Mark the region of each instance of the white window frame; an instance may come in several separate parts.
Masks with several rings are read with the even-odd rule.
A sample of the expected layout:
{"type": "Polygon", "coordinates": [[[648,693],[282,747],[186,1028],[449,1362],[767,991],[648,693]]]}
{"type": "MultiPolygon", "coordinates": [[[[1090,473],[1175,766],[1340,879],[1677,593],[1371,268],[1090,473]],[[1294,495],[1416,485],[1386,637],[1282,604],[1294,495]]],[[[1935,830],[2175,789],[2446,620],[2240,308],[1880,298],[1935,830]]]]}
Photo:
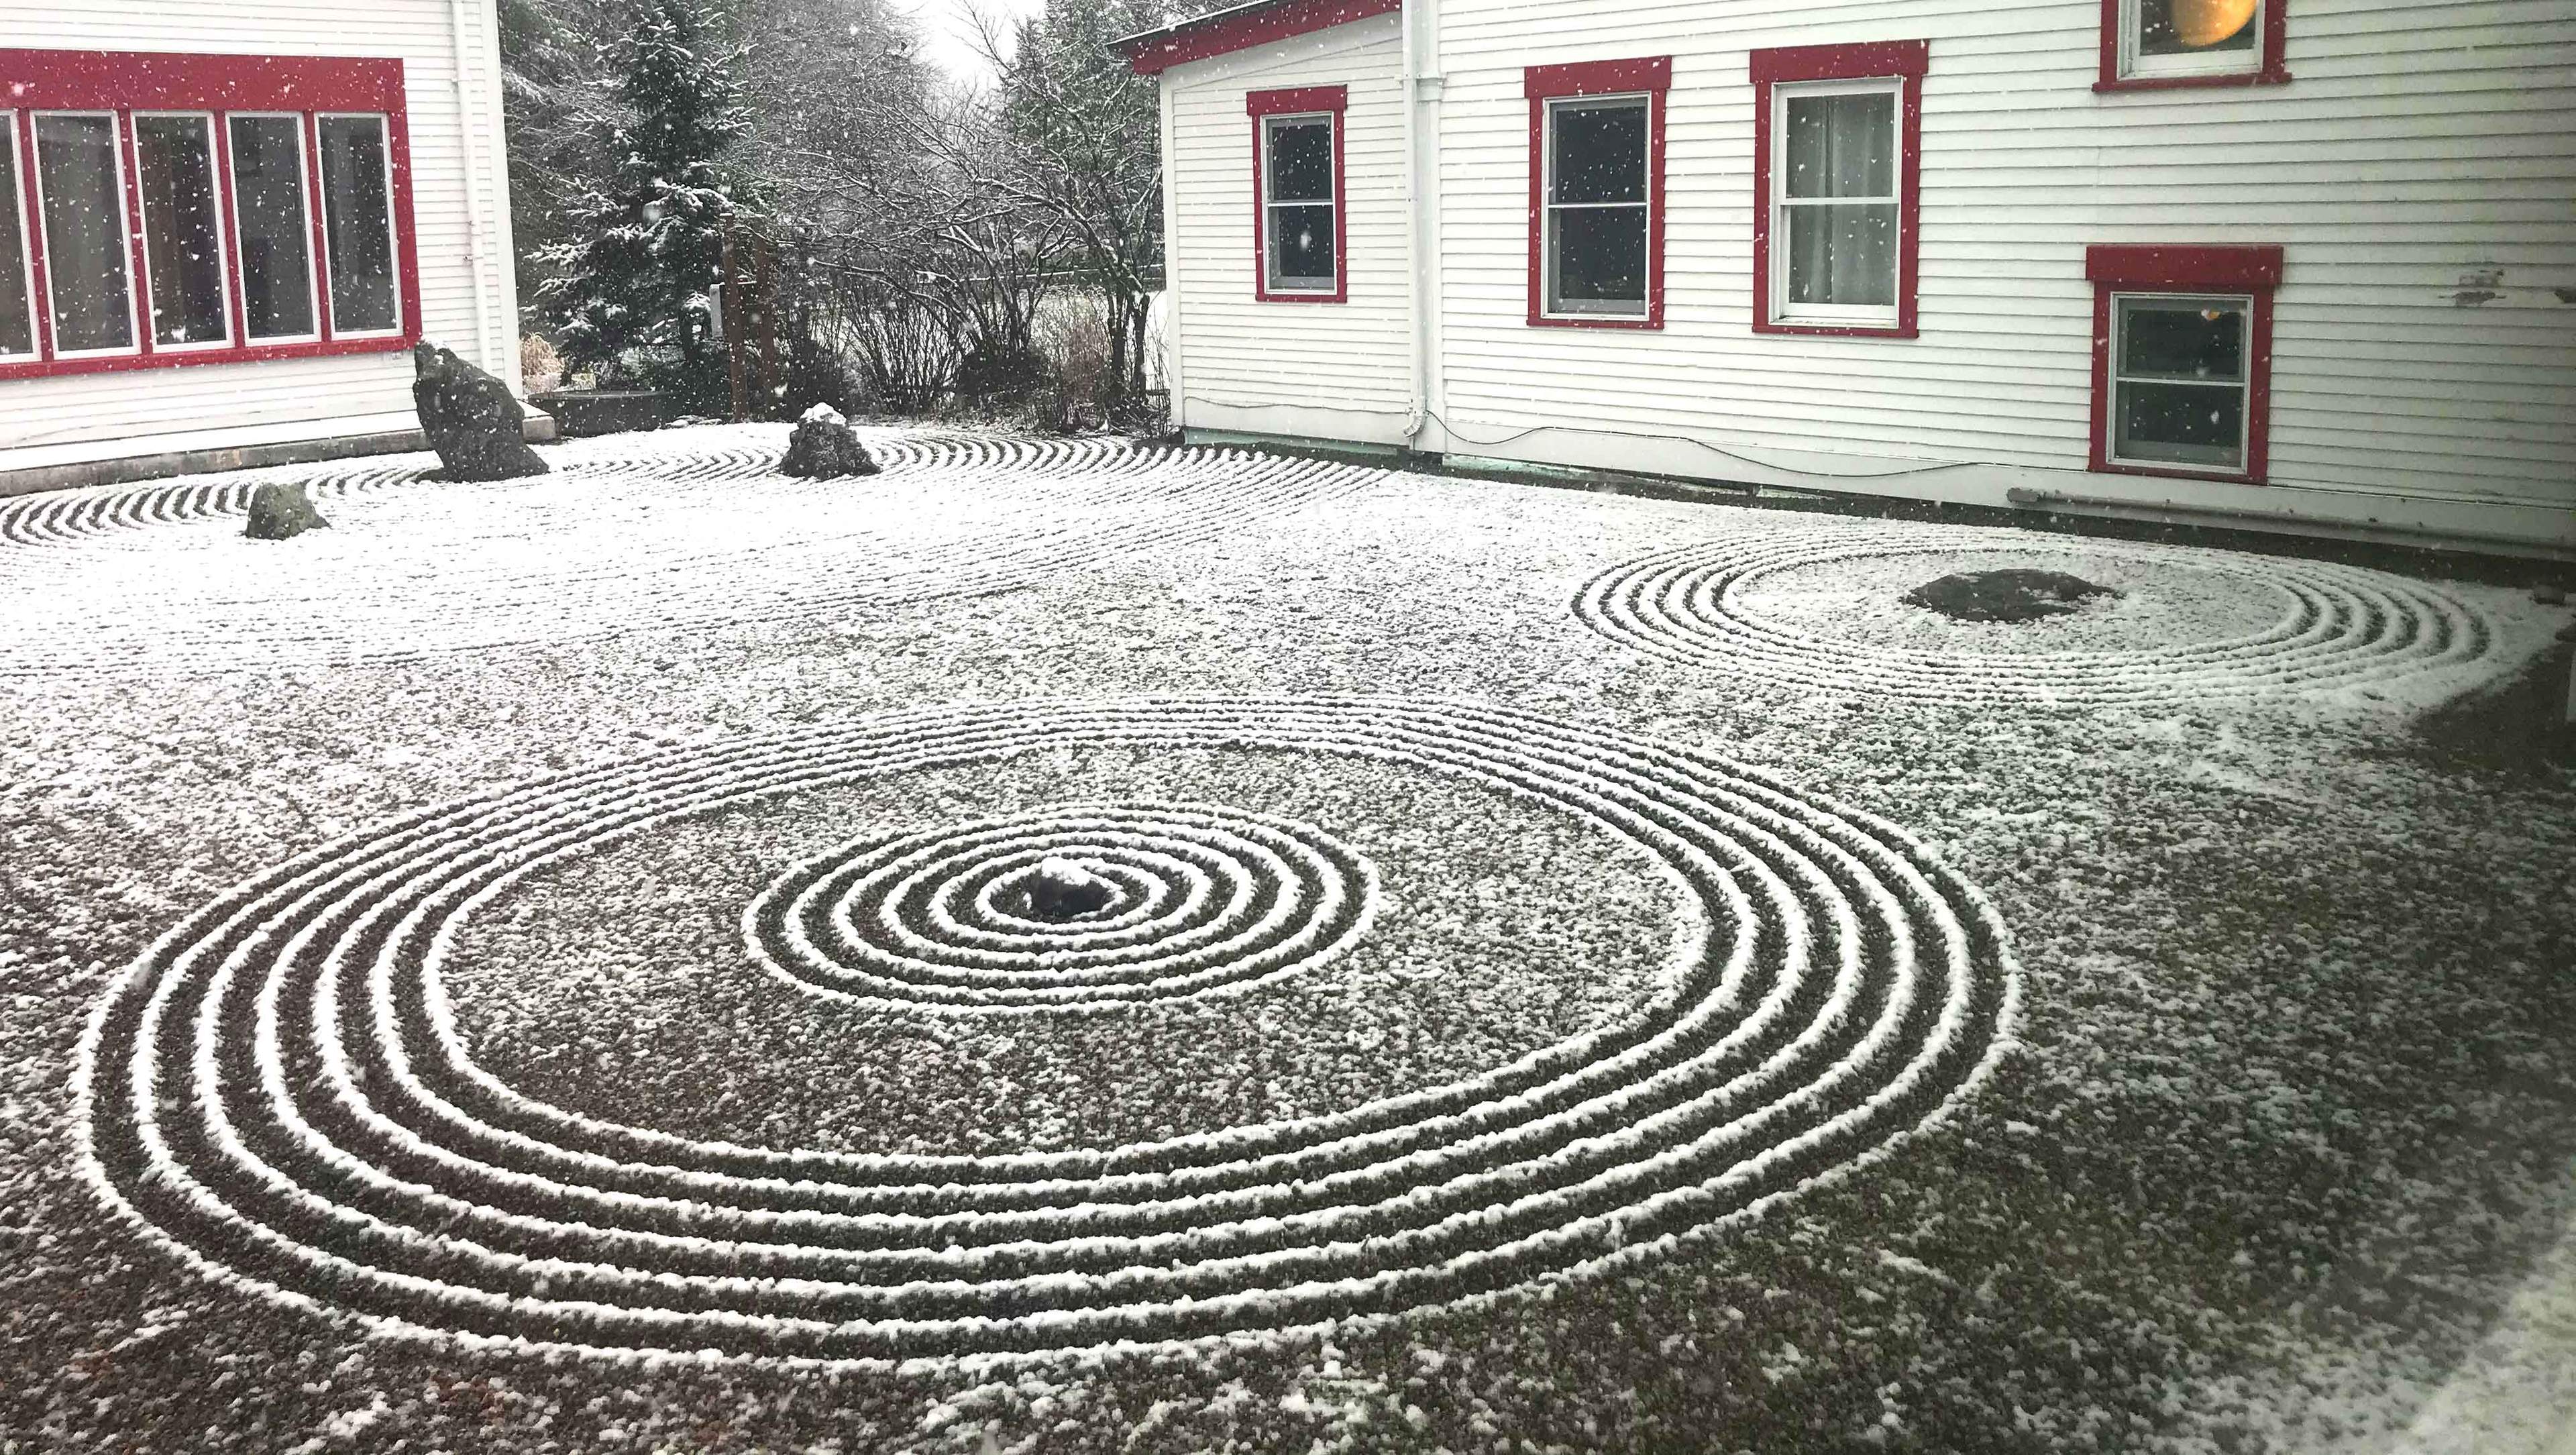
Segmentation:
{"type": "Polygon", "coordinates": [[[1655,210],[1661,203],[1654,185],[1654,158],[1657,141],[1654,91],[1640,90],[1592,95],[1570,95],[1546,97],[1542,114],[1541,155],[1542,165],[1540,235],[1541,239],[1540,318],[1580,321],[1647,319],[1651,314],[1655,284],[1653,246],[1655,210]],[[1595,110],[1634,105],[1646,122],[1640,158],[1642,203],[1559,203],[1554,200],[1557,166],[1557,116],[1564,110],[1595,110]],[[1645,218],[1648,253],[1641,295],[1632,306],[1625,300],[1584,300],[1579,307],[1568,307],[1560,297],[1557,231],[1553,224],[1558,211],[1626,209],[1639,209],[1645,218]]]}
{"type": "Polygon", "coordinates": [[[1902,235],[1906,203],[1905,112],[1909,77],[1896,77],[1780,82],[1771,85],[1769,235],[1768,319],[1773,323],[1880,329],[1900,328],[1906,260],[1902,235]],[[1893,97],[1889,118],[1893,191],[1884,197],[1792,199],[1789,195],[1789,103],[1795,97],[1883,94],[1893,97]],[[1895,270],[1887,305],[1797,304],[1790,301],[1789,276],[1794,249],[1789,219],[1791,207],[1894,206],[1901,236],[1891,241],[1890,256],[1895,270]]]}
{"type": "Polygon", "coordinates": [[[2112,465],[2150,470],[2198,472],[2209,474],[2244,474],[2249,470],[2255,370],[2253,330],[2256,298],[2248,294],[2131,289],[2112,291],[2109,301],[2110,333],[2105,374],[2109,395],[2103,411],[2102,457],[2112,465]],[[2150,375],[2128,376],[2124,371],[2127,302],[2148,299],[2165,306],[2227,306],[2237,309],[2240,329],[2240,377],[2232,382],[2239,399],[2239,428],[2234,461],[2218,462],[2129,457],[2118,453],[2123,387],[2128,384],[2174,385],[2213,390],[2227,387],[2226,381],[2205,381],[2150,375]]]}
{"type": "Polygon", "coordinates": [[[20,132],[18,111],[0,110],[0,132],[5,132],[7,143],[5,158],[8,171],[4,184],[15,202],[21,267],[17,287],[28,311],[29,349],[24,355],[0,351],[0,361],[36,360],[44,357],[43,343],[50,320],[38,312],[39,304],[34,283],[35,246],[30,230],[35,224],[34,207],[21,180],[29,170],[20,152],[25,139],[20,132]]]}
{"type": "MultiPolygon", "coordinates": [[[[405,325],[401,235],[394,207],[394,154],[389,115],[379,112],[317,112],[311,114],[311,155],[318,159],[322,150],[321,125],[325,120],[362,119],[377,122],[385,161],[383,209],[388,244],[394,323],[385,329],[351,330],[340,328],[338,298],[332,294],[331,338],[363,340],[402,336],[405,325]]],[[[327,200],[314,186],[311,205],[320,209],[324,224],[324,249],[314,268],[320,288],[330,288],[330,251],[336,240],[336,226],[327,200]]]]}
{"type": "Polygon", "coordinates": [[[128,128],[120,122],[117,111],[89,108],[30,110],[30,158],[36,186],[35,212],[30,224],[43,238],[46,258],[45,327],[54,344],[52,360],[135,357],[144,353],[143,342],[148,336],[146,321],[141,316],[141,293],[134,275],[133,255],[135,239],[125,205],[131,187],[127,173],[128,128]],[[44,168],[34,132],[48,116],[105,118],[110,124],[115,171],[115,194],[118,206],[117,230],[123,244],[118,250],[118,263],[127,294],[130,345],[122,348],[70,350],[62,349],[57,310],[57,285],[61,271],[52,264],[57,252],[49,232],[44,232],[44,168]]]}
{"type": "MultiPolygon", "coordinates": [[[[233,348],[231,245],[225,222],[228,182],[225,154],[214,129],[221,123],[219,114],[208,110],[133,111],[135,166],[140,167],[140,122],[157,118],[192,118],[205,124],[210,187],[214,202],[221,313],[224,331],[220,338],[175,344],[162,342],[154,329],[154,352],[180,353],[233,348]]],[[[135,194],[143,215],[142,263],[144,282],[142,315],[148,327],[153,321],[150,229],[152,220],[150,200],[142,196],[138,175],[135,194]]]]}
{"type": "Polygon", "coordinates": [[[1264,293],[1332,295],[1340,291],[1346,263],[1341,249],[1343,179],[1340,173],[1343,139],[1339,132],[1342,117],[1333,110],[1266,113],[1260,116],[1259,223],[1261,234],[1259,254],[1264,293]],[[1271,197],[1272,177],[1271,163],[1274,132],[1282,125],[1306,125],[1319,121],[1326,125],[1331,194],[1320,201],[1276,201],[1271,197]],[[1281,207],[1309,207],[1322,206],[1331,212],[1335,239],[1332,276],[1319,282],[1311,279],[1288,279],[1275,272],[1275,210],[1281,207]]]}
{"type": "MultiPolygon", "coordinates": [[[[303,209],[299,224],[307,258],[307,301],[312,330],[302,334],[250,335],[246,282],[239,290],[243,303],[244,347],[317,343],[324,340],[322,294],[328,258],[315,256],[315,212],[321,205],[312,166],[311,148],[318,147],[318,132],[308,136],[307,112],[249,110],[219,112],[221,122],[227,129],[224,136],[226,203],[236,217],[235,231],[239,232],[239,168],[230,127],[236,119],[268,119],[292,121],[297,136],[296,155],[303,209]]],[[[227,258],[228,264],[239,262],[237,242],[234,255],[227,258]]]]}
{"type": "Polygon", "coordinates": [[[2255,42],[2248,48],[2157,56],[2143,55],[2143,0],[2119,0],[2118,76],[2125,79],[2189,78],[2260,73],[2265,63],[2267,8],[2281,0],[2258,0],[2248,26],[2255,42]]]}

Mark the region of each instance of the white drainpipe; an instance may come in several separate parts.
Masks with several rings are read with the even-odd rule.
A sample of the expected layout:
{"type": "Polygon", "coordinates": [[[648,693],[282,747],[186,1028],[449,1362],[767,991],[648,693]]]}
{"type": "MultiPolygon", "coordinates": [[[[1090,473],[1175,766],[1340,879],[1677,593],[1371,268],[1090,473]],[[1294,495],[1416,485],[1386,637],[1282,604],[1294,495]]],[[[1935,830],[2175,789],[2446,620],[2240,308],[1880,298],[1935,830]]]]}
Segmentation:
{"type": "Polygon", "coordinates": [[[455,76],[454,80],[467,233],[465,256],[469,270],[474,316],[474,351],[477,363],[512,386],[514,394],[521,388],[515,359],[494,359],[486,295],[480,185],[475,157],[476,115],[467,78],[469,50],[469,0],[450,0],[455,76]]]}
{"type": "MultiPolygon", "coordinates": [[[[1408,250],[1408,301],[1411,333],[1410,398],[1404,432],[1406,445],[1422,449],[1426,432],[1443,406],[1439,361],[1439,103],[1443,87],[1439,64],[1437,0],[1402,0],[1402,86],[1408,250]]],[[[1434,435],[1434,447],[1446,445],[1434,435]]]]}

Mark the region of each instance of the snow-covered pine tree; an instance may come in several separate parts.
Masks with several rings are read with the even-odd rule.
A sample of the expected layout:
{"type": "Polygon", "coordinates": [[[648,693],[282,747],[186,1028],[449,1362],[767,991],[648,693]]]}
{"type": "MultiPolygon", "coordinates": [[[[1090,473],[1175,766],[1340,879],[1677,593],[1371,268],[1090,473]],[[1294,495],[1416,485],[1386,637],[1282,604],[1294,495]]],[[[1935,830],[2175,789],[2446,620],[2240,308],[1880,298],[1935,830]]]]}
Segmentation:
{"type": "Polygon", "coordinates": [[[735,71],[743,53],[723,40],[719,19],[697,0],[634,0],[626,30],[602,48],[608,84],[628,116],[611,138],[612,165],[605,185],[585,188],[568,203],[565,218],[567,240],[545,250],[541,258],[549,274],[537,298],[569,366],[593,368],[605,381],[630,379],[669,388],[693,406],[711,403],[724,395],[724,365],[711,337],[710,297],[721,264],[723,216],[735,201],[724,157],[749,131],[750,116],[740,101],[735,71]]]}

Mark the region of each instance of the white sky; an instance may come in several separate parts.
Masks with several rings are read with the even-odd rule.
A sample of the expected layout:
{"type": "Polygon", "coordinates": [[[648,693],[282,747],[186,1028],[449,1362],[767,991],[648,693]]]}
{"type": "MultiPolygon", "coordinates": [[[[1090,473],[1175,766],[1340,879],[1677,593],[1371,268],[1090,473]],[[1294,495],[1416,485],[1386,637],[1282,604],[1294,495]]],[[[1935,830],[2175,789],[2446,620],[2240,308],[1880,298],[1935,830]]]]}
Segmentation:
{"type": "Polygon", "coordinates": [[[905,8],[914,16],[922,40],[921,55],[924,60],[942,68],[962,80],[987,84],[994,77],[968,37],[973,33],[967,6],[978,5],[1000,22],[999,28],[1006,33],[1021,19],[1041,11],[1045,0],[910,0],[905,8]]]}

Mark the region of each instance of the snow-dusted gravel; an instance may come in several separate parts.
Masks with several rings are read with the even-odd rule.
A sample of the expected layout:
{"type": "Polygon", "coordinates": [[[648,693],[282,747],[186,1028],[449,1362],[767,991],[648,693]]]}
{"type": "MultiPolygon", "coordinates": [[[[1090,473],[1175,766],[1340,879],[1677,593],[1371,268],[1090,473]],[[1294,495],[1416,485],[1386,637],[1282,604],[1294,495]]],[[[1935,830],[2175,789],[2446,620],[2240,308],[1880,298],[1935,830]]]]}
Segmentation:
{"type": "Polygon", "coordinates": [[[562,446],[546,480],[447,486],[416,457],[0,501],[0,1449],[493,1450],[1821,1449],[2540,1450],[2571,1419],[2564,1232],[2576,1219],[2576,787],[2443,760],[2409,739],[2407,713],[2513,671],[2568,617],[2508,590],[2224,552],[1592,495],[1238,454],[872,431],[886,476],[808,483],[763,473],[786,431],[739,426],[562,446]],[[2011,565],[2074,572],[2122,593],[2025,625],[1950,622],[1897,599],[1937,575],[2011,565]],[[238,536],[251,483],[305,479],[334,529],[275,544],[238,536]],[[1104,886],[1087,908],[1041,912],[1029,886],[1060,862],[1104,886]]]}

